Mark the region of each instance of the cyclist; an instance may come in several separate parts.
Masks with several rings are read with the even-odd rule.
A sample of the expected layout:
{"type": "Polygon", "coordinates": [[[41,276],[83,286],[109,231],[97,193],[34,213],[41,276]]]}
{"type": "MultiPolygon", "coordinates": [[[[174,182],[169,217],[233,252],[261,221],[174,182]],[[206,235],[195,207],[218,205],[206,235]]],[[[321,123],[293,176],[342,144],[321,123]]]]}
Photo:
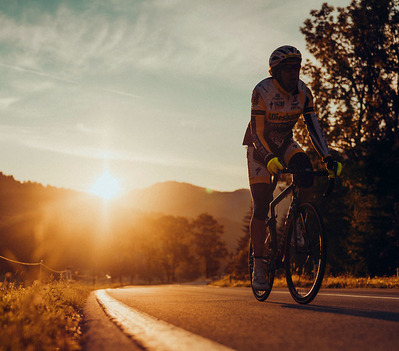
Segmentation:
{"type": "MultiPolygon", "coordinates": [[[[271,76],[261,81],[253,90],[251,102],[251,118],[246,131],[243,144],[247,146],[247,155],[248,173],[253,205],[253,211],[250,228],[255,258],[252,281],[252,286],[258,290],[270,290],[266,277],[266,273],[262,262],[263,248],[266,232],[265,223],[273,193],[271,182],[271,176],[275,174],[285,166],[301,171],[313,169],[310,159],[299,145],[293,139],[292,129],[302,114],[313,145],[323,160],[332,178],[341,174],[342,164],[334,160],[329,151],[327,143],[319,124],[313,103],[313,98],[311,92],[299,78],[302,59],[300,51],[294,47],[286,45],[275,49],[269,59],[269,72],[271,76]]],[[[311,174],[302,175],[298,174],[294,179],[300,189],[299,197],[303,201],[309,198],[310,190],[313,184],[313,178],[311,174]]]]}

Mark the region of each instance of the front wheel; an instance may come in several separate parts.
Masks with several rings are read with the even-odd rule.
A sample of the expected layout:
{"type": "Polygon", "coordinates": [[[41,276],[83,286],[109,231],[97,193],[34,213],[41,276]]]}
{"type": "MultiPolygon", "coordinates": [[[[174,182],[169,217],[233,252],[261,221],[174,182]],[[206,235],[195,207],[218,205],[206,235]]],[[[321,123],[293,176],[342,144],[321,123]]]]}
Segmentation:
{"type": "Polygon", "coordinates": [[[301,304],[306,304],[312,301],[319,291],[324,276],[327,254],[327,243],[320,215],[314,205],[310,203],[299,204],[296,218],[291,217],[292,219],[288,226],[288,232],[285,244],[285,267],[287,284],[290,292],[294,300],[301,304]]]}

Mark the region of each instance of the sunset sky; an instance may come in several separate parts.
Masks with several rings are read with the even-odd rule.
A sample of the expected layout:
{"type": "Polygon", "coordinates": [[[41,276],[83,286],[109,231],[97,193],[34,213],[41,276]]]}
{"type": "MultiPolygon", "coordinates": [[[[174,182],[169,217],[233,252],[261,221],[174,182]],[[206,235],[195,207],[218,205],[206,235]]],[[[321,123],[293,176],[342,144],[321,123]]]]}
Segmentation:
{"type": "MultiPolygon", "coordinates": [[[[251,93],[254,86],[268,74],[267,60],[274,48],[286,44],[296,45],[308,57],[304,37],[299,30],[312,9],[319,9],[325,0],[250,0],[244,1],[222,0],[0,0],[0,171],[21,181],[29,180],[55,186],[88,191],[105,171],[117,179],[122,189],[144,188],[157,182],[175,180],[217,190],[228,191],[248,187],[245,150],[241,143],[249,118],[251,93]]],[[[334,6],[347,6],[351,1],[333,0],[328,3],[334,6]]]]}

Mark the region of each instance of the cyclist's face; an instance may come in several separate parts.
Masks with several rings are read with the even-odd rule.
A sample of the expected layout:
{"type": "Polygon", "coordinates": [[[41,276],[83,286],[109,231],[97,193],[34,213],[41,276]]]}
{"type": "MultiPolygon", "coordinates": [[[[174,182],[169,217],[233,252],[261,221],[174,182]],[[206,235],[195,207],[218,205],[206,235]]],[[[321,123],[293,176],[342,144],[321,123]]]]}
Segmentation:
{"type": "Polygon", "coordinates": [[[281,74],[281,85],[286,91],[290,92],[297,88],[299,79],[300,67],[301,67],[299,63],[291,62],[293,63],[283,63],[280,70],[281,74]]]}

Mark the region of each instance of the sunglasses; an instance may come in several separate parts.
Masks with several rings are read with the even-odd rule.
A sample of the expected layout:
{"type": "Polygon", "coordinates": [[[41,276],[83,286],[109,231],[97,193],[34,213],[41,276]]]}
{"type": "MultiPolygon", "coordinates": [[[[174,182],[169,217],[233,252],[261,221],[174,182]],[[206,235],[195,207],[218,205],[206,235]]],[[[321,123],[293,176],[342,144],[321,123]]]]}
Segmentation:
{"type": "Polygon", "coordinates": [[[281,65],[281,70],[287,72],[296,71],[294,72],[299,72],[301,68],[301,65],[299,64],[285,64],[281,65]]]}

